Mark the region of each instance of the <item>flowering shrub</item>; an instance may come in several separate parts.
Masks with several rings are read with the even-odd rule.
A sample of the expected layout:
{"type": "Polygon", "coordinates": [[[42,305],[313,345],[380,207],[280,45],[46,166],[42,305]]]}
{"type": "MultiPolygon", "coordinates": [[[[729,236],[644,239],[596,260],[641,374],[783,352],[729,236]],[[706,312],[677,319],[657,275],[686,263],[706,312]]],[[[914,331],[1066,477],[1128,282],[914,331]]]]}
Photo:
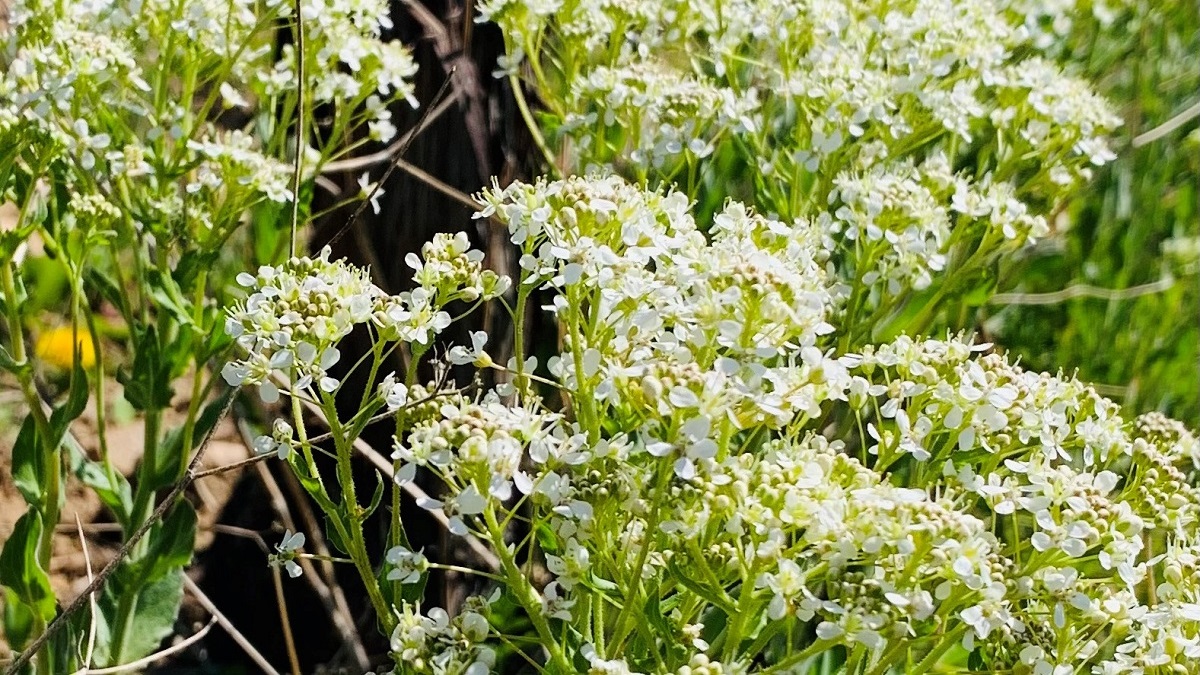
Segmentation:
{"type": "Polygon", "coordinates": [[[173,630],[195,537],[196,515],[188,501],[170,498],[156,509],[158,495],[181,482],[231,399],[229,392],[217,396],[209,362],[224,360],[231,343],[220,329],[228,282],[237,269],[275,261],[286,253],[289,228],[308,212],[315,177],[325,164],[370,141],[395,136],[388,105],[413,99],[414,64],[402,44],[382,39],[391,23],[386,2],[133,1],[61,2],[5,1],[0,26],[0,204],[15,206],[16,218],[0,226],[0,280],[5,344],[0,347],[0,369],[13,376],[27,411],[12,452],[13,481],[28,505],[0,552],[6,644],[21,651],[64,621],[48,575],[69,476],[93,490],[120,527],[124,548],[104,590],[35,659],[38,674],[130,664],[154,650],[173,630]],[[143,456],[133,484],[114,467],[107,441],[112,390],[104,380],[115,373],[125,400],[144,420],[143,456]],[[66,323],[43,333],[34,351],[25,344],[37,317],[29,299],[48,269],[67,281],[55,309],[66,323]],[[89,455],[69,430],[91,398],[96,412],[97,455],[89,455]],[[52,388],[44,365],[69,373],[68,394],[55,402],[52,388]],[[185,390],[183,423],[164,429],[176,387],[185,390]],[[298,5],[303,38],[277,50],[278,32],[294,30],[298,5]],[[245,239],[252,232],[248,255],[233,255],[229,243],[245,239]]]}
{"type": "MultiPolygon", "coordinates": [[[[271,356],[328,320],[367,323],[386,350],[398,334],[383,306],[407,307],[425,289],[436,311],[448,287],[483,301],[507,285],[432,244],[414,264],[419,289],[396,299],[373,295],[342,265],[302,258],[258,276],[247,308],[263,297],[313,308],[313,301],[274,289],[298,288],[351,311],[282,320],[284,336],[243,341],[253,358],[273,360],[291,400],[312,400],[331,415],[340,467],[362,422],[385,408],[396,416],[395,477],[402,485],[423,468],[438,476],[445,492],[421,505],[446,515],[451,533],[484,541],[496,552],[497,568],[478,570],[503,592],[474,599],[455,617],[400,598],[438,564],[401,542],[387,552],[380,612],[400,672],[491,672],[503,632],[488,622],[489,608],[506,601],[522,606],[537,635],[537,646],[523,651],[551,672],[890,672],[961,668],[1031,672],[1160,672],[1200,656],[1200,593],[1195,570],[1200,443],[1189,430],[1156,414],[1125,421],[1116,406],[1073,378],[1028,372],[962,337],[894,340],[847,353],[836,350],[838,305],[822,231],[803,220],[789,225],[732,202],[709,223],[697,223],[681,192],[645,190],[610,175],[496,187],[481,194],[479,216],[503,223],[522,253],[517,302],[543,291],[560,327],[561,352],[542,368],[520,357],[501,367],[486,354],[484,336],[451,351],[449,359],[510,375],[506,385],[473,394],[434,385],[401,387],[391,375],[351,420],[337,421],[330,383],[306,366],[326,348],[319,337],[303,358],[271,356]],[[529,535],[512,542],[507,529],[515,522],[529,535]],[[556,411],[543,396],[553,391],[564,402],[556,411]],[[433,260],[454,274],[427,274],[433,260]],[[535,561],[546,577],[527,573],[535,561]]],[[[286,457],[328,511],[353,519],[358,502],[330,500],[311,461],[311,444],[288,435],[286,457]]],[[[263,322],[235,308],[229,323],[252,336],[263,322]]],[[[241,361],[226,371],[233,381],[256,382],[266,375],[243,375],[241,361]]],[[[355,523],[333,520],[333,527],[355,539],[355,523]]],[[[298,404],[289,424],[304,428],[298,404]]]]}
{"type": "MultiPolygon", "coordinates": [[[[945,331],[956,311],[989,294],[999,259],[1051,234],[1046,216],[1113,154],[1104,137],[1118,122],[1105,102],[1051,58],[1070,9],[1023,2],[520,2],[482,3],[479,18],[500,24],[509,52],[500,67],[555,176],[483,190],[476,218],[506,230],[520,265],[515,280],[489,270],[465,234],[439,235],[410,258],[412,290],[392,296],[372,284],[368,271],[321,253],[253,261],[225,304],[224,331],[178,244],[214,257],[249,209],[270,219],[333,153],[355,149],[354,130],[389,139],[386,103],[407,98],[411,64],[399,47],[377,41],[383,6],[301,5],[312,90],[294,90],[295,50],[277,56],[243,36],[248,65],[232,67],[225,39],[232,27],[290,16],[283,4],[233,5],[225,22],[166,26],[165,50],[197,42],[183,78],[138,79],[132,54],[98,73],[134,73],[121,91],[184,92],[237,107],[270,100],[272,109],[337,102],[332,135],[305,154],[283,124],[262,117],[266,134],[219,130],[163,92],[158,133],[129,123],[121,147],[149,138],[150,148],[109,156],[117,131],[93,133],[90,117],[36,126],[51,152],[43,165],[20,159],[26,205],[44,167],[60,165],[73,219],[44,216],[50,223],[103,222],[137,243],[150,303],[123,310],[142,332],[125,396],[158,395],[191,365],[198,372],[182,453],[186,458],[203,423],[202,366],[215,361],[230,387],[249,387],[279,414],[253,448],[286,463],[325,516],[331,540],[362,580],[397,673],[479,674],[523,667],[546,673],[630,674],[1015,672],[1041,675],[1188,672],[1200,656],[1199,440],[1188,428],[1156,413],[1128,420],[1116,405],[1073,377],[1028,372],[965,333],[945,331]],[[439,486],[417,502],[482,554],[473,568],[435,559],[408,541],[399,506],[421,471],[439,486]],[[433,346],[450,325],[490,301],[511,313],[513,358],[493,359],[484,332],[441,353],[433,346]],[[395,425],[391,478],[361,497],[351,464],[367,425],[386,419],[395,425]],[[429,572],[476,574],[489,588],[457,608],[428,608],[421,597],[429,572]],[[165,330],[189,332],[198,347],[161,373],[154,369],[165,330]],[[372,555],[363,526],[391,491],[386,553],[372,555]],[[530,301],[553,317],[558,335],[527,345],[530,301]],[[127,195],[156,193],[180,218],[145,219],[127,195]],[[355,330],[370,336],[371,348],[345,370],[338,343],[355,330]],[[345,384],[360,369],[370,383],[347,412],[345,384]],[[440,376],[453,365],[478,369],[474,383],[461,387],[440,376]],[[547,106],[539,126],[521,88],[524,77],[547,106]],[[192,222],[191,199],[220,199],[211,217],[192,222]],[[331,450],[309,429],[313,409],[325,419],[331,450]],[[218,85],[201,64],[228,65],[218,85]],[[384,375],[397,352],[406,367],[384,375]],[[429,364],[439,378],[417,381],[429,364]]],[[[148,424],[148,469],[122,525],[145,524],[159,476],[148,424]]],[[[268,560],[294,577],[302,574],[306,537],[288,531],[268,560]]],[[[40,590],[11,575],[1,579],[41,626],[53,615],[40,590]]],[[[102,35],[141,39],[157,25],[87,5],[94,18],[117,17],[102,35]]],[[[79,403],[74,396],[47,422],[30,415],[51,454],[79,403]]],[[[17,542],[37,541],[50,503],[32,489],[30,520],[17,542]]],[[[2,281],[10,328],[20,324],[11,252],[2,281]]],[[[188,511],[181,506],[159,528],[190,547],[188,511]]],[[[134,630],[136,595],[115,599],[124,632],[134,630]]],[[[16,58],[8,88],[33,91],[25,62],[16,58]]],[[[22,341],[8,360],[31,390],[22,341]]],[[[31,93],[11,117],[42,114],[31,93]]],[[[18,27],[52,20],[16,13],[18,27]]],[[[50,652],[37,663],[47,673],[59,657],[50,652]]],[[[59,230],[30,219],[52,242],[59,230]]]]}

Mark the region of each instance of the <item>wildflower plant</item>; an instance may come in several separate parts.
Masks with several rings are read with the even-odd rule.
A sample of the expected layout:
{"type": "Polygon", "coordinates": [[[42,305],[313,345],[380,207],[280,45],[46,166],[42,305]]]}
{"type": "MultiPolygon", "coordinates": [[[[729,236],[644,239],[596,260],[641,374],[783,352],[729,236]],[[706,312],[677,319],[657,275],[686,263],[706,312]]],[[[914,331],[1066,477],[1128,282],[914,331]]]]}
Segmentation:
{"type": "MultiPolygon", "coordinates": [[[[359,312],[378,338],[365,368],[398,343],[412,356],[401,394],[392,375],[348,419],[331,405],[340,382],[322,380],[323,341],[296,358],[278,355],[294,338],[267,338],[259,325],[310,325],[278,311],[250,326],[240,305],[230,313],[246,356],[225,371],[237,382],[278,382],[262,393],[292,399],[289,427],[305,424],[297,400],[321,406],[329,419],[341,473],[362,424],[386,410],[395,421],[390,548],[380,561],[363,564],[356,518],[384,501],[378,490],[365,508],[345,482],[339,501],[314,480],[305,433],[288,459],[327,513],[371,594],[398,673],[482,673],[502,669],[505,654],[550,673],[917,673],[958,670],[1046,673],[1185,672],[1200,653],[1200,594],[1194,582],[1197,441],[1192,431],[1157,414],[1128,420],[1116,405],[1071,376],[1029,372],[963,333],[917,338],[969,292],[987,295],[989,270],[999,258],[1051,234],[1046,215],[1097,166],[1113,158],[1103,135],[1117,123],[1106,103],[1044,54],[1043,9],[1003,3],[553,3],[494,2],[481,5],[481,18],[498,22],[510,49],[500,73],[519,85],[526,76],[546,106],[537,142],[568,176],[494,186],[479,195],[477,219],[506,230],[519,259],[519,276],[488,294],[478,272],[443,274],[444,237],[411,261],[415,291],[395,299],[350,293],[314,325],[359,312]],[[485,351],[493,336],[476,334],[440,359],[424,345],[445,327],[438,298],[457,296],[470,302],[494,296],[512,311],[514,355],[503,365],[485,351]],[[418,500],[453,533],[492,553],[470,569],[410,547],[395,508],[420,471],[434,476],[441,490],[418,500]],[[475,573],[490,587],[456,613],[423,607],[419,589],[436,569],[475,573]],[[415,384],[421,357],[491,372],[494,387],[415,384]],[[390,329],[375,307],[396,304],[408,318],[427,300],[429,330],[390,329]],[[529,346],[526,319],[531,301],[555,319],[558,339],[529,346]]],[[[245,309],[260,308],[261,274],[245,309]]],[[[335,264],[295,259],[288,269],[335,264]]]]}
{"type": "MultiPolygon", "coordinates": [[[[247,302],[230,310],[230,325],[247,356],[228,367],[225,376],[242,383],[277,382],[263,394],[291,398],[287,460],[331,519],[331,527],[369,588],[398,673],[493,673],[503,652],[519,651],[540,670],[565,673],[926,672],[949,668],[1032,672],[1168,672],[1200,656],[1200,588],[1193,582],[1200,445],[1191,431],[1157,414],[1127,421],[1115,405],[1072,377],[1029,372],[960,334],[931,339],[904,336],[851,351],[839,350],[838,298],[826,231],[804,220],[786,224],[732,201],[708,223],[700,223],[682,192],[644,189],[615,176],[600,174],[491,188],[480,195],[478,217],[503,225],[521,252],[516,304],[539,297],[559,325],[558,354],[541,365],[519,349],[507,367],[487,355],[485,334],[447,352],[447,361],[493,371],[502,383],[489,390],[414,384],[415,360],[403,379],[387,375],[354,416],[339,418],[332,398],[342,384],[324,379],[319,363],[354,320],[377,335],[375,352],[359,365],[375,370],[382,354],[398,345],[420,355],[427,331],[396,328],[389,317],[413,317],[414,298],[427,295],[435,317],[444,297],[499,298],[508,285],[471,266],[472,252],[448,254],[442,237],[411,262],[416,289],[406,296],[382,296],[345,264],[302,258],[257,275],[247,302]],[[479,541],[494,553],[494,567],[465,568],[440,562],[410,547],[394,510],[389,549],[382,560],[364,560],[360,521],[384,500],[382,484],[368,502],[356,498],[348,461],[361,428],[382,413],[395,420],[393,499],[423,470],[437,477],[442,491],[418,504],[443,516],[450,534],[479,541]],[[418,592],[427,574],[440,568],[475,573],[494,586],[456,613],[423,608],[418,592]],[[332,497],[313,461],[300,403],[308,401],[326,413],[337,453],[340,497],[332,497]],[[521,643],[499,616],[517,607],[535,638],[521,643]],[[278,303],[308,308],[288,320],[278,303]],[[305,288],[316,300],[270,289],[305,288]],[[269,296],[274,312],[249,318],[269,296]]],[[[521,336],[523,312],[514,310],[514,330],[521,336]]]]}
{"type": "Polygon", "coordinates": [[[191,558],[197,517],[185,499],[156,514],[159,494],[181,481],[232,398],[216,371],[231,345],[221,308],[235,272],[285,257],[293,214],[307,220],[315,178],[326,164],[372,141],[387,141],[397,133],[388,106],[415,102],[411,80],[416,67],[405,47],[384,35],[392,27],[387,2],[124,2],[7,2],[0,28],[0,203],[14,205],[18,216],[0,232],[0,294],[5,326],[0,368],[15,376],[28,412],[13,449],[13,479],[29,506],[0,552],[7,645],[19,651],[40,638],[59,613],[47,572],[68,479],[76,479],[95,491],[120,528],[128,549],[91,611],[79,614],[34,659],[38,674],[126,664],[150,653],[172,631],[182,592],[182,569],[191,558]],[[115,373],[123,396],[144,421],[143,457],[133,482],[121,474],[110,459],[107,436],[111,393],[104,381],[115,373]],[[26,302],[30,285],[39,282],[26,262],[42,254],[60,268],[69,289],[57,308],[67,321],[29,348],[35,318],[26,302]],[[97,414],[97,454],[90,454],[74,439],[69,426],[91,401],[97,414]],[[41,383],[47,364],[70,372],[68,393],[58,402],[41,383]],[[185,414],[177,426],[166,423],[179,389],[185,414]],[[246,256],[233,255],[230,242],[252,240],[246,256]],[[303,37],[277,50],[282,33],[296,33],[303,37]]]}
{"type": "MultiPolygon", "coordinates": [[[[1200,657],[1199,443],[1193,431],[1159,414],[1131,418],[1071,375],[1031,372],[968,334],[943,330],[973,296],[987,295],[997,260],[1051,234],[1047,215],[1113,153],[1104,136],[1117,122],[1106,103],[1052,58],[1057,9],[1021,2],[548,2],[482,2],[479,19],[498,22],[509,50],[500,67],[555,176],[488,188],[477,196],[479,223],[504,230],[520,264],[513,279],[493,272],[465,234],[439,235],[407,259],[412,289],[392,296],[371,283],[369,271],[322,252],[249,264],[218,312],[170,249],[194,240],[130,226],[148,282],[127,320],[148,335],[193,335],[183,368],[154,370],[163,357],[136,341],[133,373],[166,373],[154,381],[126,377],[126,391],[158,393],[174,374],[220,361],[219,377],[279,411],[253,448],[286,463],[326,518],[329,539],[362,581],[396,673],[529,672],[619,674],[1015,672],[1041,675],[1190,672],[1200,657]],[[480,556],[461,566],[415,546],[406,535],[400,505],[411,497],[480,556]],[[435,349],[450,325],[490,302],[511,315],[512,358],[492,358],[487,349],[507,337],[472,332],[469,343],[435,349]],[[353,462],[368,424],[393,424],[390,470],[372,484],[354,480],[353,462]],[[475,574],[484,590],[457,607],[430,607],[422,593],[429,573],[475,574]],[[364,523],[382,507],[388,527],[384,552],[368,548],[364,523]],[[339,343],[355,330],[370,337],[367,353],[346,364],[339,343]],[[532,343],[528,317],[541,310],[557,331],[532,343]],[[536,119],[520,85],[530,83],[547,109],[536,119]],[[479,371],[470,384],[449,381],[450,365],[479,371]],[[361,372],[369,384],[359,394],[345,384],[361,372]]],[[[312,64],[328,65],[310,99],[288,93],[293,56],[267,59],[259,70],[231,68],[225,99],[238,106],[238,87],[278,102],[347,99],[373,134],[388,135],[381,107],[340,73],[374,73],[377,94],[402,99],[406,72],[355,13],[303,13],[313,24],[312,64]]],[[[233,135],[212,151],[200,137],[176,152],[196,151],[197,194],[243,194],[230,208],[267,218],[297,193],[270,170],[230,182],[260,146],[288,154],[287,125],[261,136],[233,135]]],[[[125,198],[105,206],[77,196],[74,222],[130,223],[125,198]]],[[[58,413],[26,424],[53,449],[80,404],[76,390],[58,413]]],[[[306,537],[288,531],[266,561],[298,576],[306,537]]],[[[214,421],[198,377],[181,457],[214,421]]],[[[9,575],[2,581],[31,613],[51,608],[37,588],[9,575]]],[[[12,264],[3,288],[10,326],[21,326],[12,264]]],[[[90,125],[76,136],[75,153],[103,150],[90,125]]],[[[22,342],[8,361],[28,385],[22,342]]],[[[24,526],[32,533],[46,519],[39,501],[24,526]]],[[[189,522],[185,506],[160,531],[189,522]]]]}

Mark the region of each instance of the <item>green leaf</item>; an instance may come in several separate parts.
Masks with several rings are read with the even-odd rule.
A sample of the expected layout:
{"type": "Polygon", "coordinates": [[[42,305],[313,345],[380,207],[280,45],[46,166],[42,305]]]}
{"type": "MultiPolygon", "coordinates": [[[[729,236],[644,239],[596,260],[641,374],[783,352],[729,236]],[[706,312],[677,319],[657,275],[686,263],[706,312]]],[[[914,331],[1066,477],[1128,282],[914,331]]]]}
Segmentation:
{"type": "MultiPolygon", "coordinates": [[[[156,464],[148,489],[156,490],[173,484],[183,477],[188,459],[195,448],[183,448],[183,427],[176,427],[167,433],[160,444],[156,459],[156,464]]],[[[197,443],[203,440],[218,423],[230,401],[236,393],[235,389],[227,388],[222,394],[204,406],[196,418],[191,441],[197,443]]]]}
{"type": "Polygon", "coordinates": [[[122,595],[129,593],[136,594],[136,608],[126,631],[119,661],[128,662],[145,656],[156,650],[165,638],[172,634],[183,594],[183,571],[176,569],[150,584],[131,586],[129,575],[117,574],[110,581],[101,597],[99,604],[103,621],[98,624],[97,641],[94,657],[96,664],[114,665],[112,634],[114,630],[110,628],[115,620],[122,595]]]}
{"type": "Polygon", "coordinates": [[[732,606],[717,592],[692,578],[687,570],[682,569],[676,559],[673,557],[667,561],[668,569],[675,581],[712,605],[720,608],[728,614],[736,613],[736,608],[732,606]]]}
{"type": "Polygon", "coordinates": [[[149,293],[154,300],[157,307],[167,310],[178,323],[185,326],[193,323],[190,309],[185,303],[182,292],[175,280],[169,275],[165,275],[155,268],[147,271],[147,281],[143,286],[149,293]]]}
{"type": "Polygon", "coordinates": [[[38,562],[38,549],[43,533],[42,516],[37,510],[30,508],[18,520],[0,552],[0,583],[13,591],[21,602],[44,620],[49,621],[55,614],[55,599],[48,575],[38,562]]]}
{"type": "Polygon", "coordinates": [[[87,266],[84,270],[86,284],[96,289],[102,297],[115,307],[119,309],[122,315],[128,321],[130,315],[125,294],[115,282],[101,270],[92,266],[87,266]]]}
{"type": "Polygon", "coordinates": [[[37,508],[42,507],[44,476],[44,464],[41,460],[41,445],[31,413],[26,416],[21,426],[12,451],[12,472],[14,484],[30,506],[37,508]]]}
{"type": "Polygon", "coordinates": [[[11,372],[9,373],[17,374],[21,368],[9,353],[7,349],[0,345],[0,370],[5,370],[11,372]]]}
{"type": "MultiPolygon", "coordinates": [[[[80,416],[85,408],[90,394],[87,376],[80,364],[80,359],[76,357],[67,401],[60,407],[54,410],[49,421],[50,431],[54,441],[53,445],[57,448],[68,429],[71,422],[80,416]]],[[[79,351],[78,345],[75,351],[79,351]]]]}
{"type": "Polygon", "coordinates": [[[328,543],[339,552],[344,555],[349,555],[349,548],[342,539],[338,527],[335,527],[334,519],[341,517],[335,514],[327,514],[325,516],[325,521],[326,525],[325,530],[328,543]]]}
{"type": "Polygon", "coordinates": [[[197,519],[194,508],[186,499],[180,499],[167,513],[160,524],[152,529],[148,535],[148,547],[144,557],[140,558],[136,564],[139,568],[137,576],[145,583],[153,583],[166,576],[174,570],[182,569],[190,563],[194,547],[197,519]]]}
{"type": "Polygon", "coordinates": [[[125,532],[130,531],[129,517],[132,510],[132,492],[128,481],[118,472],[114,471],[110,474],[100,463],[90,460],[83,449],[68,435],[65,445],[67,450],[72,474],[84,484],[94,490],[103,503],[109,508],[125,532]]]}
{"type": "Polygon", "coordinates": [[[383,498],[385,485],[381,478],[380,473],[376,471],[374,474],[377,480],[377,484],[369,504],[361,516],[364,520],[377,509],[383,498]]]}
{"type": "Polygon", "coordinates": [[[3,588],[4,600],[3,605],[4,635],[11,649],[20,651],[32,637],[34,616],[30,609],[24,604],[13,590],[8,588],[3,588]]]}
{"type": "Polygon", "coordinates": [[[137,409],[142,411],[163,409],[169,406],[173,393],[170,383],[171,364],[167,362],[160,343],[158,332],[152,324],[135,331],[134,359],[132,364],[118,371],[117,379],[124,387],[124,398],[137,409]]]}

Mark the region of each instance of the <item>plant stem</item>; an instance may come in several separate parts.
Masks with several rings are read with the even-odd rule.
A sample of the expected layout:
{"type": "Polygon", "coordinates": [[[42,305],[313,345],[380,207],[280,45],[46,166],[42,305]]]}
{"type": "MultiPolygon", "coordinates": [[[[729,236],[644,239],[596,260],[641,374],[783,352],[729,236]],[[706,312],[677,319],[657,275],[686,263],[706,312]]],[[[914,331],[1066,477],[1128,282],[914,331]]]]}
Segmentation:
{"type": "Polygon", "coordinates": [[[539,637],[542,645],[550,653],[550,660],[555,672],[565,675],[572,670],[561,647],[556,640],[544,615],[540,598],[520,569],[511,550],[505,545],[503,530],[496,519],[493,508],[489,505],[483,514],[493,546],[501,562],[501,568],[508,587],[525,610],[539,637]]]}
{"type": "Polygon", "coordinates": [[[44,569],[49,570],[53,539],[53,531],[58,522],[59,510],[61,462],[57,446],[51,448],[52,438],[48,420],[42,407],[42,401],[36,389],[24,342],[24,336],[17,299],[16,282],[12,262],[6,261],[0,268],[0,290],[4,295],[13,361],[17,364],[17,377],[20,388],[42,445],[42,454],[46,463],[44,468],[46,483],[44,487],[42,509],[45,528],[52,535],[43,537],[39,545],[38,560],[44,569]]]}
{"type": "Polygon", "coordinates": [[[525,98],[522,84],[517,75],[514,73],[509,75],[510,85],[520,113],[536,145],[541,152],[547,164],[547,169],[553,177],[557,179],[562,177],[556,161],[533,117],[532,113],[525,98]]]}
{"type": "Polygon", "coordinates": [[[143,441],[144,445],[143,456],[138,472],[138,482],[133,510],[129,526],[136,528],[143,522],[152,508],[155,491],[149,487],[153,484],[154,475],[158,462],[157,452],[159,430],[161,423],[162,409],[150,409],[145,412],[143,441]]]}
{"type": "Polygon", "coordinates": [[[342,490],[342,503],[347,517],[345,523],[341,523],[337,513],[331,520],[337,529],[360,576],[386,635],[390,635],[396,624],[396,620],[382,594],[377,576],[370,560],[366,545],[362,526],[364,511],[357,501],[352,468],[352,440],[344,437],[342,426],[338,419],[334,402],[330,396],[323,396],[321,407],[329,425],[335,444],[337,458],[336,467],[337,478],[342,490]]]}

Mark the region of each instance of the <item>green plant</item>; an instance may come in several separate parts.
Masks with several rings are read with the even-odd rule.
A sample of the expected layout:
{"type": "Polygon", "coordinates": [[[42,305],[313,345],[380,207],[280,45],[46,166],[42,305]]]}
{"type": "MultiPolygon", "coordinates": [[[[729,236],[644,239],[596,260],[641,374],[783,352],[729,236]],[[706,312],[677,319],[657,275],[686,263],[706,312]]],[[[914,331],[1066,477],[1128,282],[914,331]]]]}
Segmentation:
{"type": "Polygon", "coordinates": [[[0,198],[20,209],[14,226],[0,233],[0,284],[8,342],[0,352],[0,367],[15,376],[28,411],[13,452],[13,475],[29,507],[0,553],[0,580],[5,589],[5,636],[16,650],[38,638],[58,613],[46,574],[69,475],[95,491],[118,523],[129,546],[91,613],[79,613],[35,659],[37,673],[66,673],[81,667],[124,664],[151,652],[172,629],[182,593],[182,569],[191,559],[197,518],[186,499],[169,505],[160,523],[153,522],[157,496],[178,483],[229,404],[233,392],[219,386],[208,365],[228,350],[220,308],[234,270],[279,259],[296,237],[294,223],[309,210],[313,177],[323,164],[371,140],[387,140],[396,133],[386,106],[412,97],[413,63],[400,43],[379,40],[389,22],[386,3],[362,3],[354,8],[301,2],[303,59],[291,44],[274,53],[278,31],[295,26],[294,5],[280,2],[156,2],[61,3],[7,2],[0,78],[0,198]],[[52,404],[38,387],[38,362],[29,351],[28,287],[38,277],[22,278],[34,242],[68,282],[63,311],[71,334],[52,361],[74,363],[64,401],[52,404]],[[133,485],[117,472],[108,454],[105,377],[115,372],[126,400],[144,422],[143,456],[133,485]],[[70,424],[91,398],[97,411],[99,458],[89,456],[70,435],[70,424]],[[102,335],[97,317],[101,304],[120,314],[120,345],[102,335]],[[228,243],[244,233],[250,220],[254,244],[249,255],[231,256],[228,243]],[[169,425],[167,410],[180,395],[187,412],[176,426],[169,425]],[[326,118],[317,135],[314,120],[318,108],[326,118]],[[131,536],[148,524],[150,529],[139,542],[131,536]],[[73,348],[87,338],[88,354],[73,348]]]}

